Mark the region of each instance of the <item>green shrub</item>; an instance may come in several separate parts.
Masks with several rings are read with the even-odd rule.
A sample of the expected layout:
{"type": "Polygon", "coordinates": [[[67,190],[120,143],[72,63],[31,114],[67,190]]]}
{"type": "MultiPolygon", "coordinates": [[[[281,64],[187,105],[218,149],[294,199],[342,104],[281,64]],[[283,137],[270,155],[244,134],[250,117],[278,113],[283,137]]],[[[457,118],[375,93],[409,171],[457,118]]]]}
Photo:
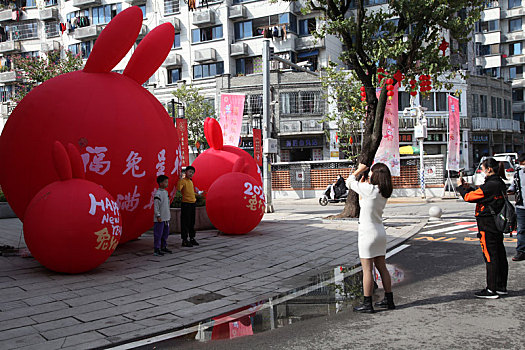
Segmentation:
{"type": "Polygon", "coordinates": [[[0,202],[7,202],[6,198],[2,190],[0,190],[0,202]]]}
{"type": "MultiPolygon", "coordinates": [[[[181,208],[182,199],[182,195],[180,191],[177,191],[175,197],[170,206],[172,208],[181,208]]],[[[205,197],[201,195],[197,194],[196,195],[196,206],[199,207],[204,207],[206,204],[205,197]]]]}

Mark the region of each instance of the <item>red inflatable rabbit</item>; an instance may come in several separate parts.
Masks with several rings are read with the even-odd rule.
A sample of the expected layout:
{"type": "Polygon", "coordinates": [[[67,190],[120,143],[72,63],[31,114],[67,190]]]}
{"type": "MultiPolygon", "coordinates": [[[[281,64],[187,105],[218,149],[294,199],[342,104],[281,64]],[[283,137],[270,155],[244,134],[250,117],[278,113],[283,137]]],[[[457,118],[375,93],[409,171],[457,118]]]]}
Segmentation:
{"type": "Polygon", "coordinates": [[[123,226],[121,243],[136,238],[152,226],[153,198],[157,175],[164,174],[171,178],[169,190],[172,199],[175,194],[174,188],[181,172],[180,146],[176,130],[172,120],[157,99],[141,86],[164,61],[172,46],[174,38],[174,27],[168,23],[156,27],[139,44],[122,75],[111,71],[135,44],[142,25],[142,11],[137,7],[131,7],[118,14],[106,27],[97,39],[89,58],[83,70],[62,75],[47,81],[34,89],[21,101],[9,118],[0,139],[0,183],[10,204],[18,216],[25,222],[26,209],[32,198],[45,186],[57,180],[51,155],[48,151],[56,140],[64,144],[71,143],[79,147],[87,179],[103,186],[115,199],[121,211],[123,226]]]}
{"type": "Polygon", "coordinates": [[[209,219],[218,230],[228,234],[244,234],[249,232],[255,228],[261,221],[265,210],[265,199],[262,185],[259,181],[246,173],[250,167],[246,162],[244,158],[240,158],[235,164],[231,172],[221,176],[210,186],[206,201],[206,209],[209,219]]]}
{"type": "Polygon", "coordinates": [[[211,148],[199,155],[192,164],[196,171],[193,178],[193,182],[196,188],[203,191],[208,191],[213,182],[223,175],[232,172],[234,165],[239,159],[243,159],[246,165],[246,173],[254,178],[258,185],[262,185],[262,182],[260,170],[255,161],[246,151],[234,146],[223,145],[223,141],[222,130],[219,124],[215,119],[207,118],[204,123],[204,131],[206,139],[211,148]]]}
{"type": "Polygon", "coordinates": [[[109,193],[97,184],[84,179],[85,173],[79,152],[72,144],[68,145],[67,151],[61,143],[55,141],[52,154],[56,171],[61,179],[46,186],[36,194],[27,208],[24,223],[24,237],[27,245],[34,258],[49,269],[59,272],[70,273],[78,273],[88,271],[102,264],[114,251],[121,237],[122,228],[120,214],[117,204],[109,193]]]}

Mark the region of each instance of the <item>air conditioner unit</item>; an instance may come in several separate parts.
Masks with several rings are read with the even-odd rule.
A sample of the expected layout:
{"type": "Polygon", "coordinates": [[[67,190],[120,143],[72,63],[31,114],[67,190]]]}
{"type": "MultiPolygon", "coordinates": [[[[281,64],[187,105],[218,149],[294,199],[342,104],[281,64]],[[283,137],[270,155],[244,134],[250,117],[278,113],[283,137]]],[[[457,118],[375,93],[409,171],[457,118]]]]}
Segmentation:
{"type": "Polygon", "coordinates": [[[264,139],[263,142],[263,153],[268,154],[276,154],[278,150],[277,144],[277,140],[275,139],[264,139]]]}

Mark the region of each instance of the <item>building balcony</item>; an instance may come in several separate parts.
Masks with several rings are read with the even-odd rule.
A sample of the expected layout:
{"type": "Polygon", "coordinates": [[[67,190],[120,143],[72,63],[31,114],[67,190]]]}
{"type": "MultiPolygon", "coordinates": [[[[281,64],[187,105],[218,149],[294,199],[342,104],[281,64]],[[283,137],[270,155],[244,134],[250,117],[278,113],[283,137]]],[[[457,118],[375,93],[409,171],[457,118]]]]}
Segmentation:
{"type": "Polygon", "coordinates": [[[297,38],[295,34],[289,33],[287,33],[287,40],[278,40],[274,42],[274,49],[276,53],[283,52],[296,51],[296,43],[295,39],[297,38]]]}
{"type": "Polygon", "coordinates": [[[125,0],[123,1],[131,5],[132,6],[134,6],[146,4],[147,0],[125,0]]]}
{"type": "Polygon", "coordinates": [[[493,54],[495,55],[490,55],[486,56],[476,57],[475,62],[476,62],[476,66],[480,66],[484,68],[488,68],[501,67],[502,65],[502,59],[501,54],[493,54]]]}
{"type": "Polygon", "coordinates": [[[234,20],[239,20],[247,18],[247,10],[245,6],[241,4],[237,5],[235,5],[231,7],[230,6],[229,15],[229,19],[234,20]]]}
{"type": "Polygon", "coordinates": [[[197,12],[193,12],[193,25],[197,26],[198,27],[203,27],[210,26],[215,24],[215,15],[213,11],[209,9],[206,10],[197,12]]]}
{"type": "Polygon", "coordinates": [[[493,31],[495,32],[491,32],[477,33],[475,35],[475,42],[480,43],[484,45],[488,45],[501,43],[501,37],[502,39],[501,32],[499,31],[493,31]]]}
{"type": "Polygon", "coordinates": [[[502,40],[503,42],[508,41],[516,41],[523,40],[525,39],[525,35],[524,31],[520,30],[521,31],[510,32],[502,35],[502,40]]]}
{"type": "MultiPolygon", "coordinates": [[[[427,124],[428,129],[435,129],[448,130],[448,116],[426,116],[427,124]]],[[[416,118],[410,117],[399,117],[399,129],[413,129],[417,122],[416,118]]],[[[462,117],[460,120],[460,129],[469,129],[470,125],[468,120],[470,119],[462,117]]]]}
{"type": "Polygon", "coordinates": [[[520,17],[525,15],[525,10],[522,6],[506,10],[504,9],[501,10],[501,14],[503,18],[520,17]]]}
{"type": "Polygon", "coordinates": [[[168,68],[175,67],[181,67],[182,65],[182,56],[179,54],[174,53],[170,53],[162,65],[162,67],[168,68]]]}
{"type": "Polygon", "coordinates": [[[79,40],[86,40],[96,38],[100,34],[102,30],[102,26],[98,25],[91,25],[91,26],[80,28],[75,29],[74,34],[74,39],[79,40]]]}
{"type": "Polygon", "coordinates": [[[501,14],[499,3],[502,0],[498,1],[485,1],[486,8],[485,6],[485,8],[481,14],[481,20],[483,21],[487,21],[500,19],[500,12],[501,14]],[[489,3],[493,3],[494,4],[489,4],[489,3]]]}
{"type": "Polygon", "coordinates": [[[11,41],[7,41],[5,42],[1,42],[0,45],[0,53],[11,53],[18,52],[22,49],[21,48],[20,42],[11,41]]]}
{"type": "Polygon", "coordinates": [[[58,9],[56,8],[48,8],[41,10],[39,16],[41,21],[57,20],[58,18],[58,9]]]}
{"type": "Polygon", "coordinates": [[[280,134],[286,134],[307,133],[323,133],[324,128],[324,124],[319,120],[311,119],[312,120],[294,121],[280,121],[280,134]]]}
{"type": "Polygon", "coordinates": [[[8,9],[10,10],[6,10],[0,11],[0,22],[12,21],[12,10],[8,9]]]}
{"type": "Polygon", "coordinates": [[[230,45],[230,56],[235,57],[240,56],[244,56],[248,54],[248,46],[247,44],[243,42],[238,42],[240,43],[235,43],[230,45]]]}
{"type": "Polygon", "coordinates": [[[217,60],[216,50],[212,48],[206,48],[208,49],[196,50],[195,53],[195,62],[202,63],[209,62],[213,62],[217,60]]]}
{"type": "Polygon", "coordinates": [[[98,6],[102,4],[102,1],[100,0],[73,0],[73,6],[80,8],[90,7],[94,6],[98,6]]]}
{"type": "Polygon", "coordinates": [[[18,74],[14,71],[10,71],[6,72],[0,73],[0,83],[6,84],[15,82],[18,80],[17,75],[18,74]]]}
{"type": "Polygon", "coordinates": [[[475,131],[489,131],[498,130],[499,125],[498,123],[498,119],[494,118],[489,118],[475,117],[477,118],[472,118],[472,130],[475,131]]]}
{"type": "Polygon", "coordinates": [[[525,55],[516,55],[512,56],[505,58],[503,62],[507,65],[520,65],[525,64],[525,55]]]}
{"type": "Polygon", "coordinates": [[[180,32],[181,28],[181,26],[180,19],[175,17],[171,17],[171,18],[166,19],[160,22],[163,23],[170,23],[174,26],[175,30],[175,32],[180,32]]]}
{"type": "Polygon", "coordinates": [[[514,121],[510,119],[498,119],[498,129],[502,131],[507,131],[512,132],[513,130],[513,123],[514,121]]]}
{"type": "Polygon", "coordinates": [[[305,37],[299,37],[295,39],[295,49],[298,50],[312,49],[325,48],[325,40],[326,39],[322,38],[317,39],[312,36],[309,36],[305,37]]]}

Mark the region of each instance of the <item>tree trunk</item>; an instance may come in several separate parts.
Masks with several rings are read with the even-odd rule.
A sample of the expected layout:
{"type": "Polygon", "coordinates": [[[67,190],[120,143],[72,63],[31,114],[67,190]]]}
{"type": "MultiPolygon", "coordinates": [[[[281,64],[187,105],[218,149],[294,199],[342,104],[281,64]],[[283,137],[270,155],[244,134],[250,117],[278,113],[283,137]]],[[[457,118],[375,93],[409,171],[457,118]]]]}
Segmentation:
{"type": "MultiPolygon", "coordinates": [[[[367,99],[368,106],[367,111],[367,119],[364,126],[364,129],[361,152],[357,160],[358,163],[362,163],[371,166],[375,157],[376,152],[379,147],[382,136],[382,130],[383,116],[386,104],[386,90],[385,88],[378,99],[376,98],[367,99]]],[[[332,218],[355,218],[359,217],[360,210],[359,201],[359,196],[353,191],[349,189],[349,194],[346,201],[344,209],[341,213],[331,217],[332,218]]]]}

